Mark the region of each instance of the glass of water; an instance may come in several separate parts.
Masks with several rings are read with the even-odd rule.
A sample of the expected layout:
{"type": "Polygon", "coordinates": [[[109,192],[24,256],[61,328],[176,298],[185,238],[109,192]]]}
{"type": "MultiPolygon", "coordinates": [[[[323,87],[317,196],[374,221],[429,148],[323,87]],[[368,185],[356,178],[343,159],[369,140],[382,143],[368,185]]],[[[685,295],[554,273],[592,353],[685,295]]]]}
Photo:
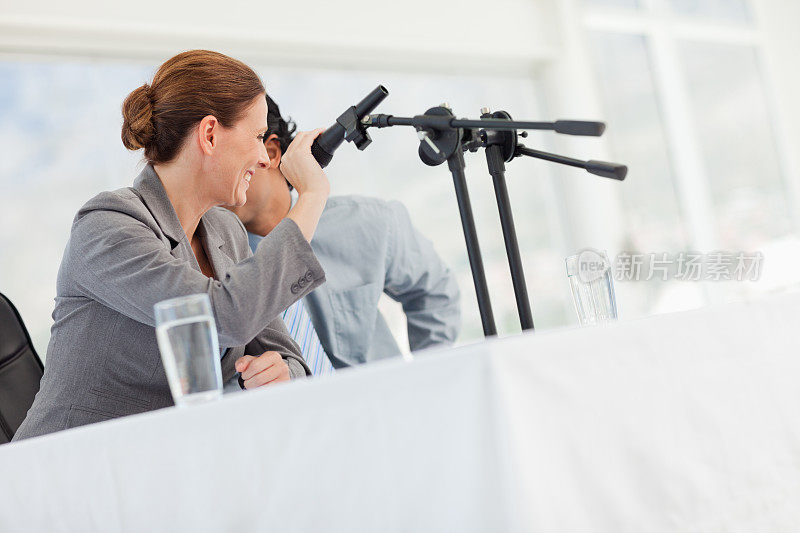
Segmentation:
{"type": "Polygon", "coordinates": [[[157,340],[172,396],[177,406],[184,406],[220,398],[222,394],[222,380],[217,332],[208,294],[196,294],[162,301],[154,305],[157,340]]]}
{"type": "Polygon", "coordinates": [[[605,252],[591,249],[584,249],[579,253],[566,258],[566,267],[574,304],[581,325],[595,325],[617,320],[617,310],[611,264],[605,252]]]}

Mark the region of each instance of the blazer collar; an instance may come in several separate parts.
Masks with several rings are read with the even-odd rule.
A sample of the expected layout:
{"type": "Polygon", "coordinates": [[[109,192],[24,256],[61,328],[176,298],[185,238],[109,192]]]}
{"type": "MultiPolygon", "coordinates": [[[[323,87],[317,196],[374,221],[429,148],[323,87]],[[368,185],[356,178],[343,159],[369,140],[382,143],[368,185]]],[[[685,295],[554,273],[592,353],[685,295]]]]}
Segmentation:
{"type": "Polygon", "coordinates": [[[174,208],[168,197],[161,181],[151,164],[147,164],[134,181],[133,187],[139,191],[145,204],[166,236],[173,240],[176,244],[186,239],[186,235],[181,225],[174,208]]]}

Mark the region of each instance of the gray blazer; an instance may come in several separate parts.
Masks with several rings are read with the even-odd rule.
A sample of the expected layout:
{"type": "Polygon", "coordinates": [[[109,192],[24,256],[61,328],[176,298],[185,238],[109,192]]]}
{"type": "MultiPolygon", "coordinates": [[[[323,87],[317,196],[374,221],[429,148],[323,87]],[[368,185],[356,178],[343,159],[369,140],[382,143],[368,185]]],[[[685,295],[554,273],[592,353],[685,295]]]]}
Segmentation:
{"type": "Polygon", "coordinates": [[[82,207],[76,215],[58,275],[53,323],[41,388],[14,440],[18,440],[87,424],[173,405],[155,336],[153,304],[161,300],[196,293],[208,293],[215,317],[222,354],[223,381],[235,377],[234,361],[244,353],[258,355],[269,349],[282,353],[294,378],[310,373],[278,314],[325,280],[324,271],[294,221],[284,219],[253,254],[249,248],[245,230],[236,216],[223,208],[213,208],[203,216],[197,230],[218,279],[204,276],[156,171],[148,164],[136,179],[133,187],[99,194],[82,207]]]}

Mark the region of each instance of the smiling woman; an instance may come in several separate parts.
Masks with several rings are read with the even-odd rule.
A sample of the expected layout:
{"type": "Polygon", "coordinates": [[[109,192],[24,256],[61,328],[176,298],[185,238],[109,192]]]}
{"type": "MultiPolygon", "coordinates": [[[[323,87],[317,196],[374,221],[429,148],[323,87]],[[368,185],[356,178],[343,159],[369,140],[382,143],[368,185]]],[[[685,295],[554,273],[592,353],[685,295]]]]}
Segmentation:
{"type": "Polygon", "coordinates": [[[265,91],[259,78],[247,65],[219,53],[197,50],[179,54],[161,66],[152,81],[130,92],[123,105],[122,142],[130,150],[144,149],[146,165],[131,187],[98,194],[77,212],[58,275],[54,320],[40,392],[14,439],[21,439],[94,422],[173,405],[155,338],[153,304],[165,299],[201,293],[209,295],[220,338],[223,378],[228,382],[245,372],[245,388],[306,376],[309,370],[277,315],[324,281],[324,274],[309,245],[329,189],[326,176],[311,155],[310,146],[318,130],[300,134],[287,152],[289,163],[284,170],[301,196],[288,218],[252,254],[241,222],[230,212],[217,206],[243,205],[254,169],[270,165],[262,138],[266,127],[265,91]],[[308,280],[299,290],[297,279],[308,280]]]}

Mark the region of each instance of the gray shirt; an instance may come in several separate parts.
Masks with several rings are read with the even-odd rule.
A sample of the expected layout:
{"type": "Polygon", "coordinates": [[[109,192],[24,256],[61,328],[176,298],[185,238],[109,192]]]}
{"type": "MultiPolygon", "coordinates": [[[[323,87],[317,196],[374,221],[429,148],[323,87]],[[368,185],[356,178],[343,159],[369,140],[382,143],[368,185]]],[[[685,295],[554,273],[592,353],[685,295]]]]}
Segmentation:
{"type": "MultiPolygon", "coordinates": [[[[460,331],[460,299],[458,285],[452,273],[436,253],[430,241],[413,227],[407,209],[399,202],[359,196],[340,196],[329,198],[310,246],[326,272],[326,282],[305,297],[305,303],[323,347],[336,368],[358,364],[398,355],[400,350],[377,306],[382,293],[401,303],[406,316],[410,349],[414,351],[433,346],[452,344],[460,331]]],[[[251,246],[257,245],[261,238],[249,233],[251,246]]]]}
{"type": "Polygon", "coordinates": [[[133,187],[100,194],[83,206],[75,217],[57,279],[54,319],[40,391],[14,439],[18,440],[103,420],[165,407],[173,404],[156,341],[153,304],[164,299],[198,293],[209,294],[223,354],[222,368],[225,381],[235,376],[234,361],[244,353],[258,355],[269,349],[282,353],[294,378],[310,373],[278,314],[325,280],[324,272],[296,224],[287,218],[251,253],[244,229],[237,217],[223,208],[212,208],[202,217],[197,231],[217,279],[204,276],[156,171],[148,164],[135,181],[133,187]]]}

